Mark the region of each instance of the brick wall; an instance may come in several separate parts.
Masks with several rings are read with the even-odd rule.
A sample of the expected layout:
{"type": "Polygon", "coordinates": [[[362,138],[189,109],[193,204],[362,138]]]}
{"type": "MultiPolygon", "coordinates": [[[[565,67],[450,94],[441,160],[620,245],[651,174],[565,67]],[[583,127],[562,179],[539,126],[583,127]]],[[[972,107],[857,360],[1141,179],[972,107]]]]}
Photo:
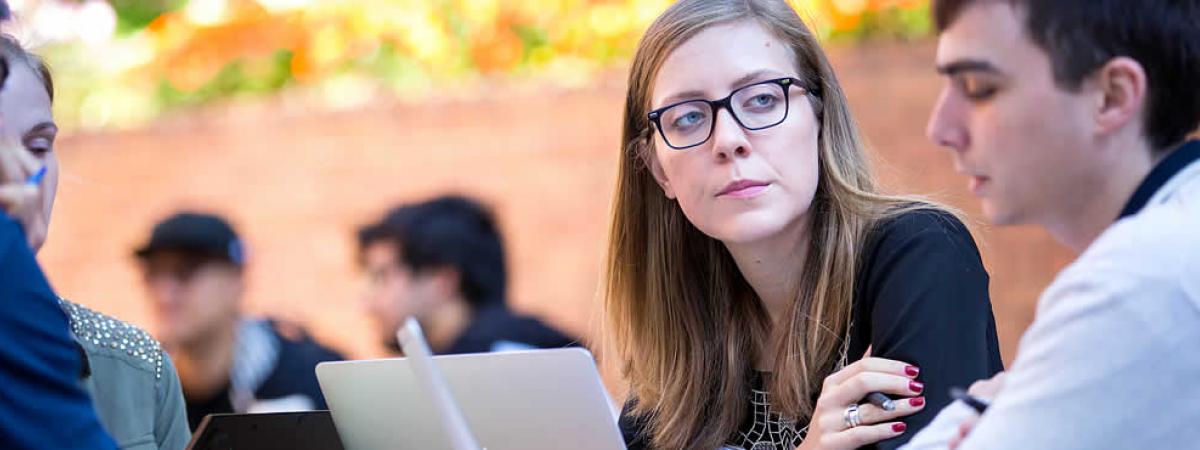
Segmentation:
{"type": "MultiPolygon", "coordinates": [[[[248,310],[293,318],[333,345],[359,357],[379,355],[357,306],[359,279],[353,261],[353,229],[397,201],[415,199],[449,190],[481,196],[496,208],[507,236],[513,275],[511,298],[518,309],[545,316],[549,321],[575,333],[591,334],[599,322],[594,310],[617,149],[624,74],[614,72],[587,89],[568,90],[508,83],[473,98],[411,104],[385,98],[355,111],[315,112],[294,108],[283,100],[220,106],[173,115],[139,130],[68,134],[58,144],[63,171],[53,228],[42,258],[55,285],[66,297],[151,328],[146,301],[130,254],[155,220],[181,207],[219,210],[231,217],[250,243],[251,257],[248,310]]],[[[923,139],[924,124],[941,82],[932,72],[932,44],[834,48],[831,52],[856,114],[874,147],[881,176],[892,190],[926,194],[966,210],[991,273],[993,301],[1006,360],[1010,362],[1018,337],[1032,318],[1035,297],[1071,256],[1038,228],[997,229],[984,225],[962,179],[953,173],[949,156],[923,139]]]]}

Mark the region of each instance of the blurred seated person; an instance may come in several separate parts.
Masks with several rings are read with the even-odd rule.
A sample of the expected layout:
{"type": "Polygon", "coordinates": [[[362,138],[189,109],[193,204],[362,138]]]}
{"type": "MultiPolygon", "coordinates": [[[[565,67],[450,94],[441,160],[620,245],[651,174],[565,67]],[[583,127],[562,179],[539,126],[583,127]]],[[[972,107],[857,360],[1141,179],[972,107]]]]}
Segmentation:
{"type": "Polygon", "coordinates": [[[226,220],[211,214],[184,212],[173,215],[155,226],[147,243],[136,251],[150,298],[160,340],[176,363],[186,403],[190,426],[194,430],[206,415],[215,413],[295,411],[327,408],[313,369],[318,362],[343,359],[340,355],[316,342],[299,328],[279,321],[247,318],[241,311],[246,284],[244,274],[246,261],[243,243],[226,220]]]}
{"type": "Polygon", "coordinates": [[[422,202],[397,206],[378,222],[364,226],[358,232],[360,262],[368,278],[364,302],[380,339],[392,352],[401,353],[394,334],[408,316],[416,317],[434,353],[439,354],[477,353],[542,348],[558,348],[575,345],[575,341],[534,318],[519,316],[510,311],[506,303],[507,275],[503,243],[492,214],[481,204],[471,199],[457,196],[444,196],[422,202]]]}
{"type": "MultiPolygon", "coordinates": [[[[40,233],[45,231],[43,221],[48,215],[52,204],[45,179],[39,182],[34,175],[54,162],[10,137],[30,116],[45,119],[49,114],[50,95],[23,51],[13,51],[5,44],[0,58],[0,114],[3,118],[0,148],[0,448],[8,450],[62,448],[116,449],[115,442],[103,427],[91,400],[78,381],[83,368],[82,355],[71,336],[68,318],[34,257],[33,248],[41,244],[40,233]],[[39,115],[25,113],[38,109],[39,115]],[[31,104],[42,108],[26,108],[31,104]]],[[[0,0],[0,20],[7,18],[7,3],[0,0]]]]}
{"type": "MultiPolygon", "coordinates": [[[[174,366],[156,341],[142,329],[61,298],[54,298],[55,305],[65,312],[74,341],[72,350],[82,359],[82,365],[61,370],[90,395],[89,407],[94,407],[101,423],[120,448],[179,450],[185,447],[191,437],[186,420],[183,400],[174,366]]],[[[8,190],[1,194],[0,207],[21,222],[31,250],[36,254],[45,242],[56,196],[59,166],[54,144],[57,131],[51,108],[54,91],[51,73],[40,58],[22,48],[16,40],[6,35],[0,35],[0,79],[4,80],[3,101],[0,105],[0,139],[5,157],[0,163],[8,173],[45,169],[41,181],[21,183],[35,201],[24,209],[10,194],[19,191],[8,190]]],[[[43,425],[49,430],[58,421],[52,420],[43,425]]],[[[18,445],[0,445],[1,449],[18,445]]]]}

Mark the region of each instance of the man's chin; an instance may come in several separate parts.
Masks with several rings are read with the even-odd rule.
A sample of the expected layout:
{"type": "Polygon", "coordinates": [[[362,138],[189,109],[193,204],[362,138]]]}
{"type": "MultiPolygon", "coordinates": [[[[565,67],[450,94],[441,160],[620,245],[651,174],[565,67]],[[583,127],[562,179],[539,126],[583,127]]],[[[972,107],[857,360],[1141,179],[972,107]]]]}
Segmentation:
{"type": "Polygon", "coordinates": [[[1018,212],[1010,208],[1007,208],[990,200],[984,200],[982,204],[982,211],[985,218],[993,225],[1002,226],[1021,225],[1026,223],[1018,212]]]}

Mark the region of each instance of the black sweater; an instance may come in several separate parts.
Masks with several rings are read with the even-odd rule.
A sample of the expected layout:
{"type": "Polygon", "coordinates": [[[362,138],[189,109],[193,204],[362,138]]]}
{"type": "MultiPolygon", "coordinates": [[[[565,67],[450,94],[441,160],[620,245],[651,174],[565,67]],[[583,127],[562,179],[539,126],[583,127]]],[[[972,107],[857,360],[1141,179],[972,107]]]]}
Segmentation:
{"type": "MultiPolygon", "coordinates": [[[[947,392],[952,387],[966,387],[976,380],[988,378],[1003,369],[988,291],[988,278],[975,243],[966,227],[951,214],[935,210],[919,210],[902,214],[880,224],[869,237],[857,276],[847,354],[851,362],[858,359],[871,347],[873,356],[901,361],[921,367],[920,379],[925,385],[926,407],[917,414],[900,419],[908,425],[908,431],[897,438],[879,443],[871,448],[894,449],[906,443],[911,436],[932,421],[937,412],[952,401],[947,392]]],[[[630,449],[646,449],[648,438],[642,420],[623,413],[619,424],[630,449]]],[[[735,445],[746,434],[754,434],[752,408],[747,421],[729,441],[735,445]]],[[[776,448],[791,450],[797,440],[787,443],[777,442],[776,448]]],[[[801,420],[797,425],[802,429],[808,420],[801,420]]],[[[757,388],[761,388],[761,380],[753,380],[757,388]]],[[[746,407],[753,408],[750,398],[746,407]]]]}

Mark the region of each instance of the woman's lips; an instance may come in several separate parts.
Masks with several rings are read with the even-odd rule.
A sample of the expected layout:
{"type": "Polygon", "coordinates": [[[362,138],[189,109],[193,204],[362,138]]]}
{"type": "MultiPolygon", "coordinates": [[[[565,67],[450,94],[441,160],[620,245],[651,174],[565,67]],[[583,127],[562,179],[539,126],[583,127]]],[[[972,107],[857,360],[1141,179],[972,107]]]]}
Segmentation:
{"type": "Polygon", "coordinates": [[[726,196],[736,198],[748,198],[756,196],[762,193],[770,184],[769,182],[758,181],[754,180],[739,180],[730,183],[716,195],[719,197],[726,196]]]}

